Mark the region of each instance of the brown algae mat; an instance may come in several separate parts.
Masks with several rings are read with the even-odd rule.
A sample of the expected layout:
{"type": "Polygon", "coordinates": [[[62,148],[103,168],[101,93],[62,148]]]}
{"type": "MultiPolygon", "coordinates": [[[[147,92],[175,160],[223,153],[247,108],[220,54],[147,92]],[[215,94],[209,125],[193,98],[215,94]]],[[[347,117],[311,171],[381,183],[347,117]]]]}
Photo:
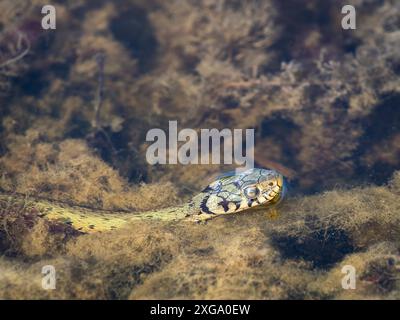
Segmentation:
{"type": "MultiPolygon", "coordinates": [[[[335,190],[316,195],[289,199],[279,209],[278,216],[271,217],[268,212],[241,213],[218,218],[203,225],[185,222],[136,222],[122,229],[100,234],[75,236],[53,228],[39,219],[35,222],[18,219],[23,213],[23,207],[14,207],[9,203],[1,203],[1,229],[2,250],[6,253],[0,260],[1,275],[0,294],[2,298],[24,298],[169,299],[183,298],[202,299],[296,299],[399,298],[399,282],[400,264],[398,247],[400,239],[400,174],[396,173],[388,186],[370,186],[344,190],[335,190]],[[43,290],[41,286],[41,268],[45,265],[53,265],[57,271],[57,290],[43,290]],[[343,290],[341,282],[344,275],[340,270],[346,265],[355,266],[357,274],[357,290],[343,290]]],[[[164,190],[163,186],[154,186],[155,193],[164,190]]]]}

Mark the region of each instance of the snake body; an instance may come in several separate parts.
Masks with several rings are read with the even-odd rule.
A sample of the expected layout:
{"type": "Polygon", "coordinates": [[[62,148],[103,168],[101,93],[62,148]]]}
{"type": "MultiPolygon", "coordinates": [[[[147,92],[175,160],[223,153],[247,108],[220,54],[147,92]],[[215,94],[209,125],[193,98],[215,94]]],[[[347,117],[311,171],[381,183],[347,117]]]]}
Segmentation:
{"type": "Polygon", "coordinates": [[[273,170],[254,168],[242,172],[225,174],[219,177],[185,205],[163,209],[144,212],[113,212],[70,205],[58,202],[40,199],[21,198],[21,196],[1,194],[0,200],[10,202],[23,202],[24,211],[33,212],[37,217],[46,219],[50,221],[68,225],[80,233],[102,232],[116,229],[126,226],[129,222],[148,220],[157,220],[170,221],[186,219],[199,222],[208,220],[221,215],[234,213],[259,207],[270,207],[281,201],[285,194],[285,186],[284,177],[279,173],[273,170]]]}

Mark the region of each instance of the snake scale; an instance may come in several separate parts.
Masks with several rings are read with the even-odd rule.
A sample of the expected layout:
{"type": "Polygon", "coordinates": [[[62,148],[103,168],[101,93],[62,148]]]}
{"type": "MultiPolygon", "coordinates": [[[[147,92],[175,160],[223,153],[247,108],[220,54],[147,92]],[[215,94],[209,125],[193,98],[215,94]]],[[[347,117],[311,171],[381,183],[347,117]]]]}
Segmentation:
{"type": "Polygon", "coordinates": [[[81,233],[87,233],[102,232],[120,228],[133,221],[149,220],[158,220],[171,221],[185,219],[192,221],[202,222],[221,215],[230,214],[260,207],[271,207],[281,201],[285,194],[285,184],[284,177],[276,171],[267,169],[254,168],[238,173],[227,173],[208,185],[205,189],[195,196],[186,205],[163,209],[144,212],[114,212],[69,205],[63,203],[41,199],[29,198],[21,198],[21,196],[6,194],[0,194],[0,200],[10,202],[23,201],[25,211],[34,212],[37,216],[54,222],[67,224],[75,230],[81,233]]]}

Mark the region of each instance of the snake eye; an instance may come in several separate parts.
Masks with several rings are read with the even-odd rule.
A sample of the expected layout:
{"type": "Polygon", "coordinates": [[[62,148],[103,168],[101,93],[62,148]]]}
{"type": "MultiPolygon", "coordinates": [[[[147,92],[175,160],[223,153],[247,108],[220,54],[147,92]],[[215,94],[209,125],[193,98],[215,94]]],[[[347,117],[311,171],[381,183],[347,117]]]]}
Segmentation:
{"type": "Polygon", "coordinates": [[[244,189],[244,193],[247,198],[252,199],[256,198],[258,196],[259,192],[258,188],[251,186],[252,187],[247,187],[244,189]]]}
{"type": "Polygon", "coordinates": [[[272,187],[274,184],[272,181],[267,184],[272,187]]]}

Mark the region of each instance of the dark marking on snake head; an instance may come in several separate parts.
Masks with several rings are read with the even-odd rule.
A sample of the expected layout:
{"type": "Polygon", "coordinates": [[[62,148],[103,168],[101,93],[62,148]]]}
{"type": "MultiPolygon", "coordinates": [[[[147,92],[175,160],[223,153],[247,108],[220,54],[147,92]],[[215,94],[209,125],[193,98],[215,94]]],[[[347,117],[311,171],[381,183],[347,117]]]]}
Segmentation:
{"type": "Polygon", "coordinates": [[[240,189],[241,188],[241,184],[237,181],[234,181],[233,184],[236,188],[240,189]]]}
{"type": "Polygon", "coordinates": [[[241,202],[235,202],[235,211],[236,211],[240,208],[241,202]]]}
{"type": "Polygon", "coordinates": [[[226,212],[229,210],[229,203],[231,203],[224,198],[222,200],[223,201],[221,201],[217,204],[220,205],[223,207],[225,213],[226,212]]]}
{"type": "Polygon", "coordinates": [[[214,191],[214,189],[209,186],[208,186],[201,191],[203,193],[211,193],[209,192],[214,191]]]}
{"type": "Polygon", "coordinates": [[[248,200],[247,204],[249,208],[251,207],[253,202],[254,202],[254,199],[248,199],[248,200]]]}
{"type": "Polygon", "coordinates": [[[214,213],[210,211],[207,205],[207,202],[209,198],[209,196],[207,196],[201,201],[200,206],[200,208],[202,212],[209,214],[214,214],[214,213]]]}

